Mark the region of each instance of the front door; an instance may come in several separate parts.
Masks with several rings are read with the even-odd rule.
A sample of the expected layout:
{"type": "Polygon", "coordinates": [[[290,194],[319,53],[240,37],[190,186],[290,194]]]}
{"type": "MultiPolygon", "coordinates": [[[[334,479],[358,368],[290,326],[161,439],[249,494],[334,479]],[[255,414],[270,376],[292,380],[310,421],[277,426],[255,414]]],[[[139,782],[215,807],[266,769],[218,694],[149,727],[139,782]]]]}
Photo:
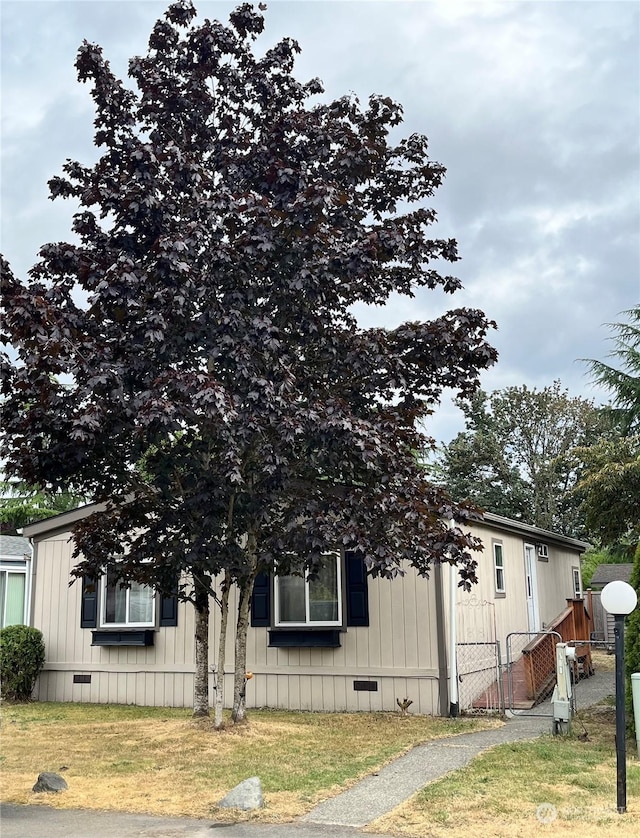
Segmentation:
{"type": "Polygon", "coordinates": [[[536,567],[536,559],[535,546],[531,544],[525,544],[524,548],[525,554],[525,578],[528,614],[529,631],[536,632],[540,630],[536,567]]]}

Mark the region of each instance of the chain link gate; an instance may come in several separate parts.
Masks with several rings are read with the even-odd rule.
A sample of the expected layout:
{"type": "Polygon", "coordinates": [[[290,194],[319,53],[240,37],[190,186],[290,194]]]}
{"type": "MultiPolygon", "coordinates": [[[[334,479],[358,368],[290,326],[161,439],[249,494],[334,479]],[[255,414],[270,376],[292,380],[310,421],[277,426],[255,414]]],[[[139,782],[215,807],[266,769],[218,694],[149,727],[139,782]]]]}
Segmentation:
{"type": "Polygon", "coordinates": [[[462,712],[470,713],[485,711],[504,712],[504,695],[501,675],[502,667],[501,655],[499,642],[472,642],[458,643],[456,647],[459,688],[459,705],[462,712]]]}
{"type": "Polygon", "coordinates": [[[541,632],[513,632],[507,635],[506,690],[506,704],[508,709],[525,716],[529,711],[536,715],[552,715],[552,709],[548,713],[532,712],[535,706],[551,695],[556,682],[556,643],[563,641],[561,635],[554,631],[541,632]]]}

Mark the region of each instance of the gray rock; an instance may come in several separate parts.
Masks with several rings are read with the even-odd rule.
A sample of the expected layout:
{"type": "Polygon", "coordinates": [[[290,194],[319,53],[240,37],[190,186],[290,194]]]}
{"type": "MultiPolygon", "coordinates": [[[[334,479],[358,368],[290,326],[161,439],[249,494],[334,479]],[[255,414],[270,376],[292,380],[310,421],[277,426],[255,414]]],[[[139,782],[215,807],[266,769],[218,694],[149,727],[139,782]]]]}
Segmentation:
{"type": "Polygon", "coordinates": [[[59,792],[68,789],[68,785],[64,778],[57,773],[49,772],[43,772],[38,775],[37,781],[32,790],[37,793],[42,792],[59,792]]]}
{"type": "Polygon", "coordinates": [[[251,777],[241,782],[228,793],[217,805],[224,808],[235,808],[247,811],[264,807],[264,802],[260,779],[257,777],[251,777]]]}

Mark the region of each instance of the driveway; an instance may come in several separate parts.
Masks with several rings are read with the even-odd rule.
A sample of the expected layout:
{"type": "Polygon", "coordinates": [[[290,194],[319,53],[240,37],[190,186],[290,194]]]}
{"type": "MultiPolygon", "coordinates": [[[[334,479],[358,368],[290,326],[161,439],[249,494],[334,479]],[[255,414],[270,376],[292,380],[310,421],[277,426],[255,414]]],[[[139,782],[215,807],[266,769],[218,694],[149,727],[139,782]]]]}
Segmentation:
{"type": "MultiPolygon", "coordinates": [[[[55,809],[40,805],[20,805],[2,804],[0,811],[0,833],[3,838],[359,838],[364,838],[363,833],[351,827],[327,824],[296,823],[290,824],[228,824],[198,819],[154,817],[143,815],[83,810],[71,810],[55,809]]],[[[390,836],[379,835],[375,838],[392,838],[390,836]]]]}

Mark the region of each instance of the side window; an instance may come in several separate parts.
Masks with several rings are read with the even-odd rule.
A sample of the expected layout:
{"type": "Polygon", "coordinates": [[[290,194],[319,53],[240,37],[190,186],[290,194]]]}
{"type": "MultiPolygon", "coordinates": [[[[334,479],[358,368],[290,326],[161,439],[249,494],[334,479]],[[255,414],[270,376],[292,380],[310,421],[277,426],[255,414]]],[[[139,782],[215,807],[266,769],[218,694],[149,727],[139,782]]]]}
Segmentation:
{"type": "Polygon", "coordinates": [[[580,571],[579,567],[572,567],[573,588],[574,598],[578,599],[582,597],[581,578],[580,571]]]}
{"type": "Polygon", "coordinates": [[[493,541],[494,581],[495,593],[504,595],[506,593],[505,582],[505,574],[504,563],[503,546],[501,542],[493,541]]]}
{"type": "Polygon", "coordinates": [[[26,570],[19,569],[13,570],[6,568],[0,570],[0,628],[11,625],[25,623],[26,596],[26,570]]]}

